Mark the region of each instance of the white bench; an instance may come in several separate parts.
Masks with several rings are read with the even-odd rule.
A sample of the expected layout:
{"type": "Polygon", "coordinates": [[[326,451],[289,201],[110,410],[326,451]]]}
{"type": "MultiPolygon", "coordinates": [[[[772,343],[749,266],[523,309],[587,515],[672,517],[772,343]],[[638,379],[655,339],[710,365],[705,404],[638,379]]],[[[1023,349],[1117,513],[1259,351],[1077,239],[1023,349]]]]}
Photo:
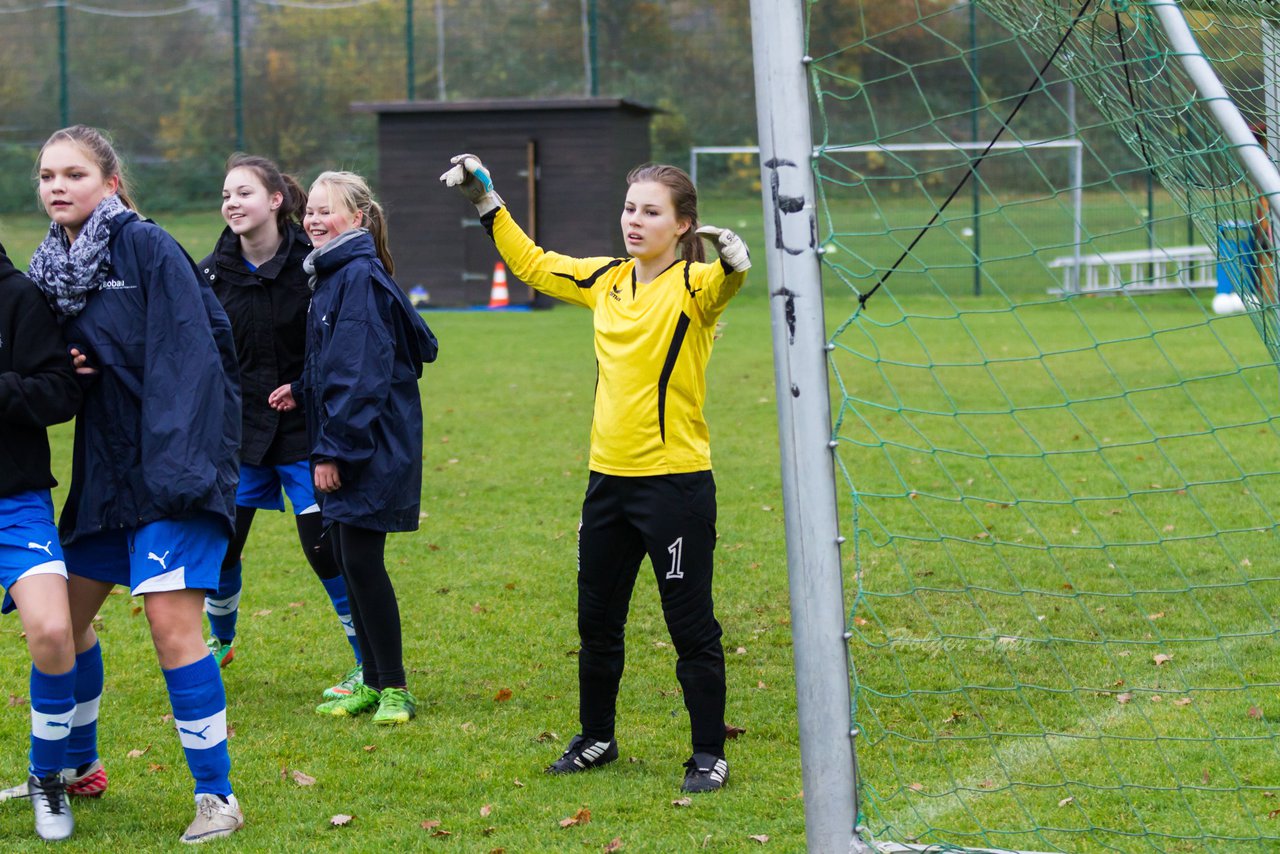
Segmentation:
{"type": "Polygon", "coordinates": [[[1057,257],[1050,262],[1049,268],[1062,270],[1062,288],[1052,290],[1056,293],[1096,293],[1145,292],[1217,287],[1216,252],[1206,246],[1182,246],[1118,252],[1096,253],[1057,257]]]}

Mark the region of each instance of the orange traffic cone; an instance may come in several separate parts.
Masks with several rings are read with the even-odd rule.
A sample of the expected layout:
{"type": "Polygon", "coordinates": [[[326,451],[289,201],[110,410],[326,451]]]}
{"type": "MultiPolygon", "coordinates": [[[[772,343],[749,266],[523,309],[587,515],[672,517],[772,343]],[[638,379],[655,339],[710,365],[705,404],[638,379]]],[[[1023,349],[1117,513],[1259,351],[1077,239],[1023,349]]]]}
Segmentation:
{"type": "Polygon", "coordinates": [[[492,281],[490,300],[487,308],[503,308],[509,306],[509,293],[507,285],[505,265],[500,261],[495,264],[492,281]]]}

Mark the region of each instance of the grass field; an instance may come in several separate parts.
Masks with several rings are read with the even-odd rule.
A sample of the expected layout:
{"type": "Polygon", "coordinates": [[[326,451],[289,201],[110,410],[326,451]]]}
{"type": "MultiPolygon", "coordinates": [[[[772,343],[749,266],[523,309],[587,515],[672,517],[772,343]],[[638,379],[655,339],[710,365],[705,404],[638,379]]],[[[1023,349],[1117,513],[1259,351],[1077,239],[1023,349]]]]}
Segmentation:
{"type": "MultiPolygon", "coordinates": [[[[400,597],[410,684],[422,703],[418,719],[403,730],[375,730],[367,720],[334,722],[312,714],[320,692],[347,668],[350,653],[322,590],[303,561],[288,516],[261,513],[245,555],[245,585],[236,660],[226,672],[234,782],[249,822],[245,831],[223,845],[227,850],[313,851],[317,850],[598,851],[619,837],[628,851],[748,851],[761,846],[749,836],[767,834],[771,851],[803,848],[803,813],[795,716],[769,326],[762,274],[730,311],[710,369],[710,416],[720,500],[716,601],[728,651],[729,721],[747,731],[729,746],[733,780],[724,792],[673,807],[688,750],[688,726],[654,586],[643,569],[630,620],[628,665],[620,700],[619,737],[623,759],[609,770],[568,780],[541,774],[576,730],[575,532],[583,488],[594,376],[589,314],[566,307],[534,314],[442,313],[428,315],[442,350],[421,384],[426,417],[422,529],[389,538],[388,560],[400,597]],[[591,822],[562,829],[560,822],[586,808],[591,822]],[[297,769],[317,779],[314,786],[299,787],[287,773],[297,769]],[[329,825],[337,813],[356,816],[345,828],[329,825]]],[[[77,833],[68,850],[153,849],[173,844],[191,815],[190,786],[139,603],[123,594],[109,598],[100,627],[107,673],[100,737],[112,789],[99,803],[76,802],[77,833]]],[[[18,781],[25,767],[27,664],[17,619],[0,620],[1,678],[12,700],[0,706],[0,732],[11,747],[0,758],[0,779],[18,781]]],[[[26,803],[0,804],[0,849],[28,850],[32,839],[26,803]]],[[[217,217],[161,217],[195,254],[216,236],[217,217]]],[[[43,222],[0,220],[0,239],[22,260],[42,234],[43,222]]],[[[70,463],[70,429],[54,430],[55,458],[64,483],[70,463]]]]}
{"type": "MultiPolygon", "coordinates": [[[[1065,851],[1267,851],[1274,847],[1280,671],[1274,651],[1280,600],[1275,529],[1280,490],[1275,367],[1248,318],[1210,319],[1200,295],[1048,301],[1046,257],[1025,251],[1028,216],[1018,230],[985,229],[985,251],[1013,259],[984,269],[994,287],[975,300],[958,244],[921,243],[918,270],[903,270],[836,339],[833,360],[849,597],[865,819],[883,837],[1065,851]]],[[[653,584],[637,585],[618,731],[624,760],[608,770],[565,781],[540,774],[576,729],[574,536],[585,471],[594,372],[588,315],[565,307],[537,314],[430,313],[443,353],[422,382],[427,419],[422,531],[390,538],[388,555],[401,599],[411,685],[423,703],[419,719],[395,733],[312,715],[319,691],[347,667],[346,645],[283,515],[263,514],[247,549],[238,658],[226,673],[235,783],[251,824],[226,847],[237,850],[600,851],[618,838],[626,851],[759,850],[803,850],[803,817],[765,271],[761,266],[730,310],[709,373],[709,411],[720,500],[717,601],[729,662],[729,722],[746,730],[729,748],[733,780],[721,794],[675,806],[688,729],[653,584]],[[560,827],[585,807],[591,822],[560,827]],[[356,816],[346,827],[329,826],[335,814],[356,816]],[[317,780],[300,787],[294,769],[317,780]]],[[[138,605],[123,594],[107,601],[101,626],[108,675],[101,734],[113,790],[102,802],[80,805],[75,847],[166,845],[189,819],[188,782],[138,605]]],[[[926,218],[916,209],[839,207],[833,260],[849,280],[872,283],[904,241],[884,238],[926,218]]],[[[16,781],[24,766],[26,661],[15,620],[0,623],[14,650],[0,665],[12,698],[0,721],[12,747],[0,770],[16,781]]],[[[1140,248],[1146,236],[1127,202],[1091,206],[1092,229],[1113,234],[1106,248],[1140,248]]],[[[740,229],[761,259],[757,201],[707,199],[702,219],[740,229]]],[[[210,246],[220,224],[216,215],[157,216],[197,257],[210,246]]],[[[44,232],[39,217],[0,218],[0,238],[20,263],[44,232]]],[[[28,809],[0,804],[0,847],[28,846],[28,809]]],[[[855,297],[831,274],[826,305],[830,329],[851,320],[855,297]]],[[[70,431],[55,430],[56,455],[65,481],[70,431]]],[[[1183,224],[1168,218],[1162,240],[1177,244],[1183,224]]],[[[1061,216],[1042,226],[1062,234],[1061,216]]]]}

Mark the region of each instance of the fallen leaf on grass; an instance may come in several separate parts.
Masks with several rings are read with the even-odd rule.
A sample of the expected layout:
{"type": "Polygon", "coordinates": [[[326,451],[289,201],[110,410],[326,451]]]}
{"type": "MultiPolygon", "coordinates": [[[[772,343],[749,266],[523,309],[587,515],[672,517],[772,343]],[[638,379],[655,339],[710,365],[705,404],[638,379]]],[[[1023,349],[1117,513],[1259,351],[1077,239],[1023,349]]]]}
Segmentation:
{"type": "Polygon", "coordinates": [[[1276,809],[1268,812],[1267,817],[1269,819],[1273,819],[1280,815],[1280,809],[1276,809]]]}
{"type": "Polygon", "coordinates": [[[725,737],[728,739],[736,739],[747,731],[743,728],[728,724],[725,724],[725,737]]]}
{"type": "Polygon", "coordinates": [[[523,788],[524,784],[517,778],[513,780],[513,785],[518,788],[523,788]]]}
{"type": "Polygon", "coordinates": [[[441,838],[445,838],[451,836],[453,832],[442,829],[436,829],[431,834],[432,837],[441,838]]]}
{"type": "Polygon", "coordinates": [[[534,739],[540,743],[545,743],[548,741],[558,741],[559,736],[553,732],[549,731],[543,731],[534,739]]]}
{"type": "Polygon", "coordinates": [[[471,611],[474,613],[480,614],[487,613],[487,609],[482,605],[478,603],[472,604],[471,611]]]}
{"type": "Polygon", "coordinates": [[[492,812],[492,806],[489,804],[485,804],[480,808],[479,813],[481,817],[488,817],[492,812]]]}
{"type": "Polygon", "coordinates": [[[11,693],[10,692],[8,704],[10,707],[14,707],[23,705],[27,702],[25,698],[11,693]]]}
{"type": "Polygon", "coordinates": [[[584,807],[578,810],[573,816],[562,819],[559,823],[560,827],[565,828],[581,824],[589,823],[591,818],[590,810],[584,807]]]}
{"type": "Polygon", "coordinates": [[[1262,719],[1264,715],[1261,709],[1256,706],[1250,706],[1247,712],[1248,717],[1258,720],[1262,719]]]}
{"type": "Polygon", "coordinates": [[[156,773],[161,772],[166,770],[166,766],[162,764],[156,763],[150,763],[148,766],[148,771],[151,773],[156,773]]]}
{"type": "Polygon", "coordinates": [[[620,837],[616,837],[604,846],[603,851],[608,852],[616,852],[624,848],[623,843],[620,837]]]}
{"type": "Polygon", "coordinates": [[[913,782],[907,787],[913,791],[920,792],[924,790],[924,785],[918,782],[913,782]]]}
{"type": "Polygon", "coordinates": [[[763,844],[769,842],[770,838],[768,835],[762,834],[758,834],[756,835],[750,835],[748,838],[758,843],[763,844]]]}
{"type": "Polygon", "coordinates": [[[1115,700],[1121,704],[1127,704],[1133,700],[1134,695],[1126,692],[1116,695],[1115,700]]]}
{"type": "Polygon", "coordinates": [[[985,779],[978,784],[980,788],[985,789],[991,789],[994,785],[994,781],[990,779],[985,779]]]}
{"type": "Polygon", "coordinates": [[[1155,654],[1152,659],[1155,666],[1161,666],[1173,660],[1173,656],[1161,653],[1163,654],[1155,654]]]}
{"type": "Polygon", "coordinates": [[[689,796],[671,801],[671,805],[675,807],[686,807],[692,805],[692,800],[689,796]]]}
{"type": "Polygon", "coordinates": [[[514,693],[508,688],[501,688],[493,698],[494,702],[505,702],[511,700],[514,693]]]}
{"type": "Polygon", "coordinates": [[[431,830],[438,827],[443,823],[439,820],[425,820],[420,823],[420,827],[425,830],[431,830]]]}
{"type": "Polygon", "coordinates": [[[369,752],[369,753],[373,752],[377,750],[377,745],[366,745],[361,749],[365,752],[369,752]]]}
{"type": "Polygon", "coordinates": [[[134,606],[131,610],[131,615],[135,617],[142,613],[143,608],[140,606],[134,606]]]}
{"type": "Polygon", "coordinates": [[[252,613],[254,617],[261,617],[269,615],[272,613],[272,609],[263,609],[252,613]]]}
{"type": "Polygon", "coordinates": [[[1165,612],[1157,612],[1147,615],[1147,619],[1152,621],[1160,619],[1165,616],[1165,612]]]}
{"type": "Polygon", "coordinates": [[[292,770],[291,777],[298,786],[308,786],[315,785],[317,779],[299,770],[292,770]]]}
{"type": "Polygon", "coordinates": [[[330,817],[329,822],[333,827],[341,827],[353,822],[354,816],[346,814],[337,814],[330,817]]]}
{"type": "Polygon", "coordinates": [[[1058,806],[1061,807],[1067,806],[1075,800],[1073,796],[1069,796],[1062,799],[1058,802],[1058,806]]]}
{"type": "Polygon", "coordinates": [[[128,758],[139,758],[144,755],[149,751],[151,746],[149,745],[141,749],[135,749],[131,750],[126,754],[128,758]]]}
{"type": "Polygon", "coordinates": [[[296,609],[304,607],[305,603],[303,602],[288,602],[288,607],[296,609]]]}
{"type": "Polygon", "coordinates": [[[1188,697],[1184,697],[1173,701],[1173,705],[1178,706],[1185,706],[1191,704],[1192,699],[1188,697]]]}

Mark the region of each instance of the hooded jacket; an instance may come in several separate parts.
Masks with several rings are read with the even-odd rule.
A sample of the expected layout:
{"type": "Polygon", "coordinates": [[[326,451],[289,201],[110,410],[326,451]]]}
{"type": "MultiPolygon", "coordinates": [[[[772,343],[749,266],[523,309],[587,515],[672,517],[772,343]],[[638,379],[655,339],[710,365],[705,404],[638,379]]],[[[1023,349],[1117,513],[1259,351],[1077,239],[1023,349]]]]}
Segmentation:
{"type": "Polygon", "coordinates": [[[325,520],[386,532],[417,530],[422,476],[423,423],[418,384],[423,364],[435,360],[438,345],[433,334],[377,258],[372,237],[361,232],[326,251],[313,252],[317,281],[308,318],[306,360],[302,389],[313,463],[332,461],[338,465],[341,488],[329,494],[317,494],[325,520]]]}
{"type": "Polygon", "coordinates": [[[192,260],[168,233],[130,211],[112,220],[109,239],[110,271],[101,286],[91,292],[84,311],[63,321],[67,343],[81,350],[98,373],[85,390],[84,402],[76,424],[72,480],[59,524],[63,544],[102,531],[134,528],[164,518],[187,518],[203,510],[223,519],[229,537],[233,530],[241,418],[237,366],[230,325],[212,290],[204,285],[192,260]]]}
{"type": "Polygon", "coordinates": [[[72,419],[79,407],[81,394],[66,346],[54,315],[41,293],[27,277],[16,269],[0,244],[0,497],[35,490],[49,489],[57,484],[52,472],[46,427],[72,419]]]}
{"type": "Polygon", "coordinates": [[[304,363],[306,316],[311,294],[302,264],[312,247],[299,225],[290,224],[275,256],[252,272],[248,269],[240,253],[238,235],[225,228],[213,252],[198,264],[205,281],[209,283],[230,320],[239,367],[242,404],[242,429],[240,459],[242,463],[267,466],[283,465],[307,459],[308,451],[305,417],[300,410],[281,413],[268,405],[268,395],[282,384],[295,382],[301,377],[304,363]]]}

